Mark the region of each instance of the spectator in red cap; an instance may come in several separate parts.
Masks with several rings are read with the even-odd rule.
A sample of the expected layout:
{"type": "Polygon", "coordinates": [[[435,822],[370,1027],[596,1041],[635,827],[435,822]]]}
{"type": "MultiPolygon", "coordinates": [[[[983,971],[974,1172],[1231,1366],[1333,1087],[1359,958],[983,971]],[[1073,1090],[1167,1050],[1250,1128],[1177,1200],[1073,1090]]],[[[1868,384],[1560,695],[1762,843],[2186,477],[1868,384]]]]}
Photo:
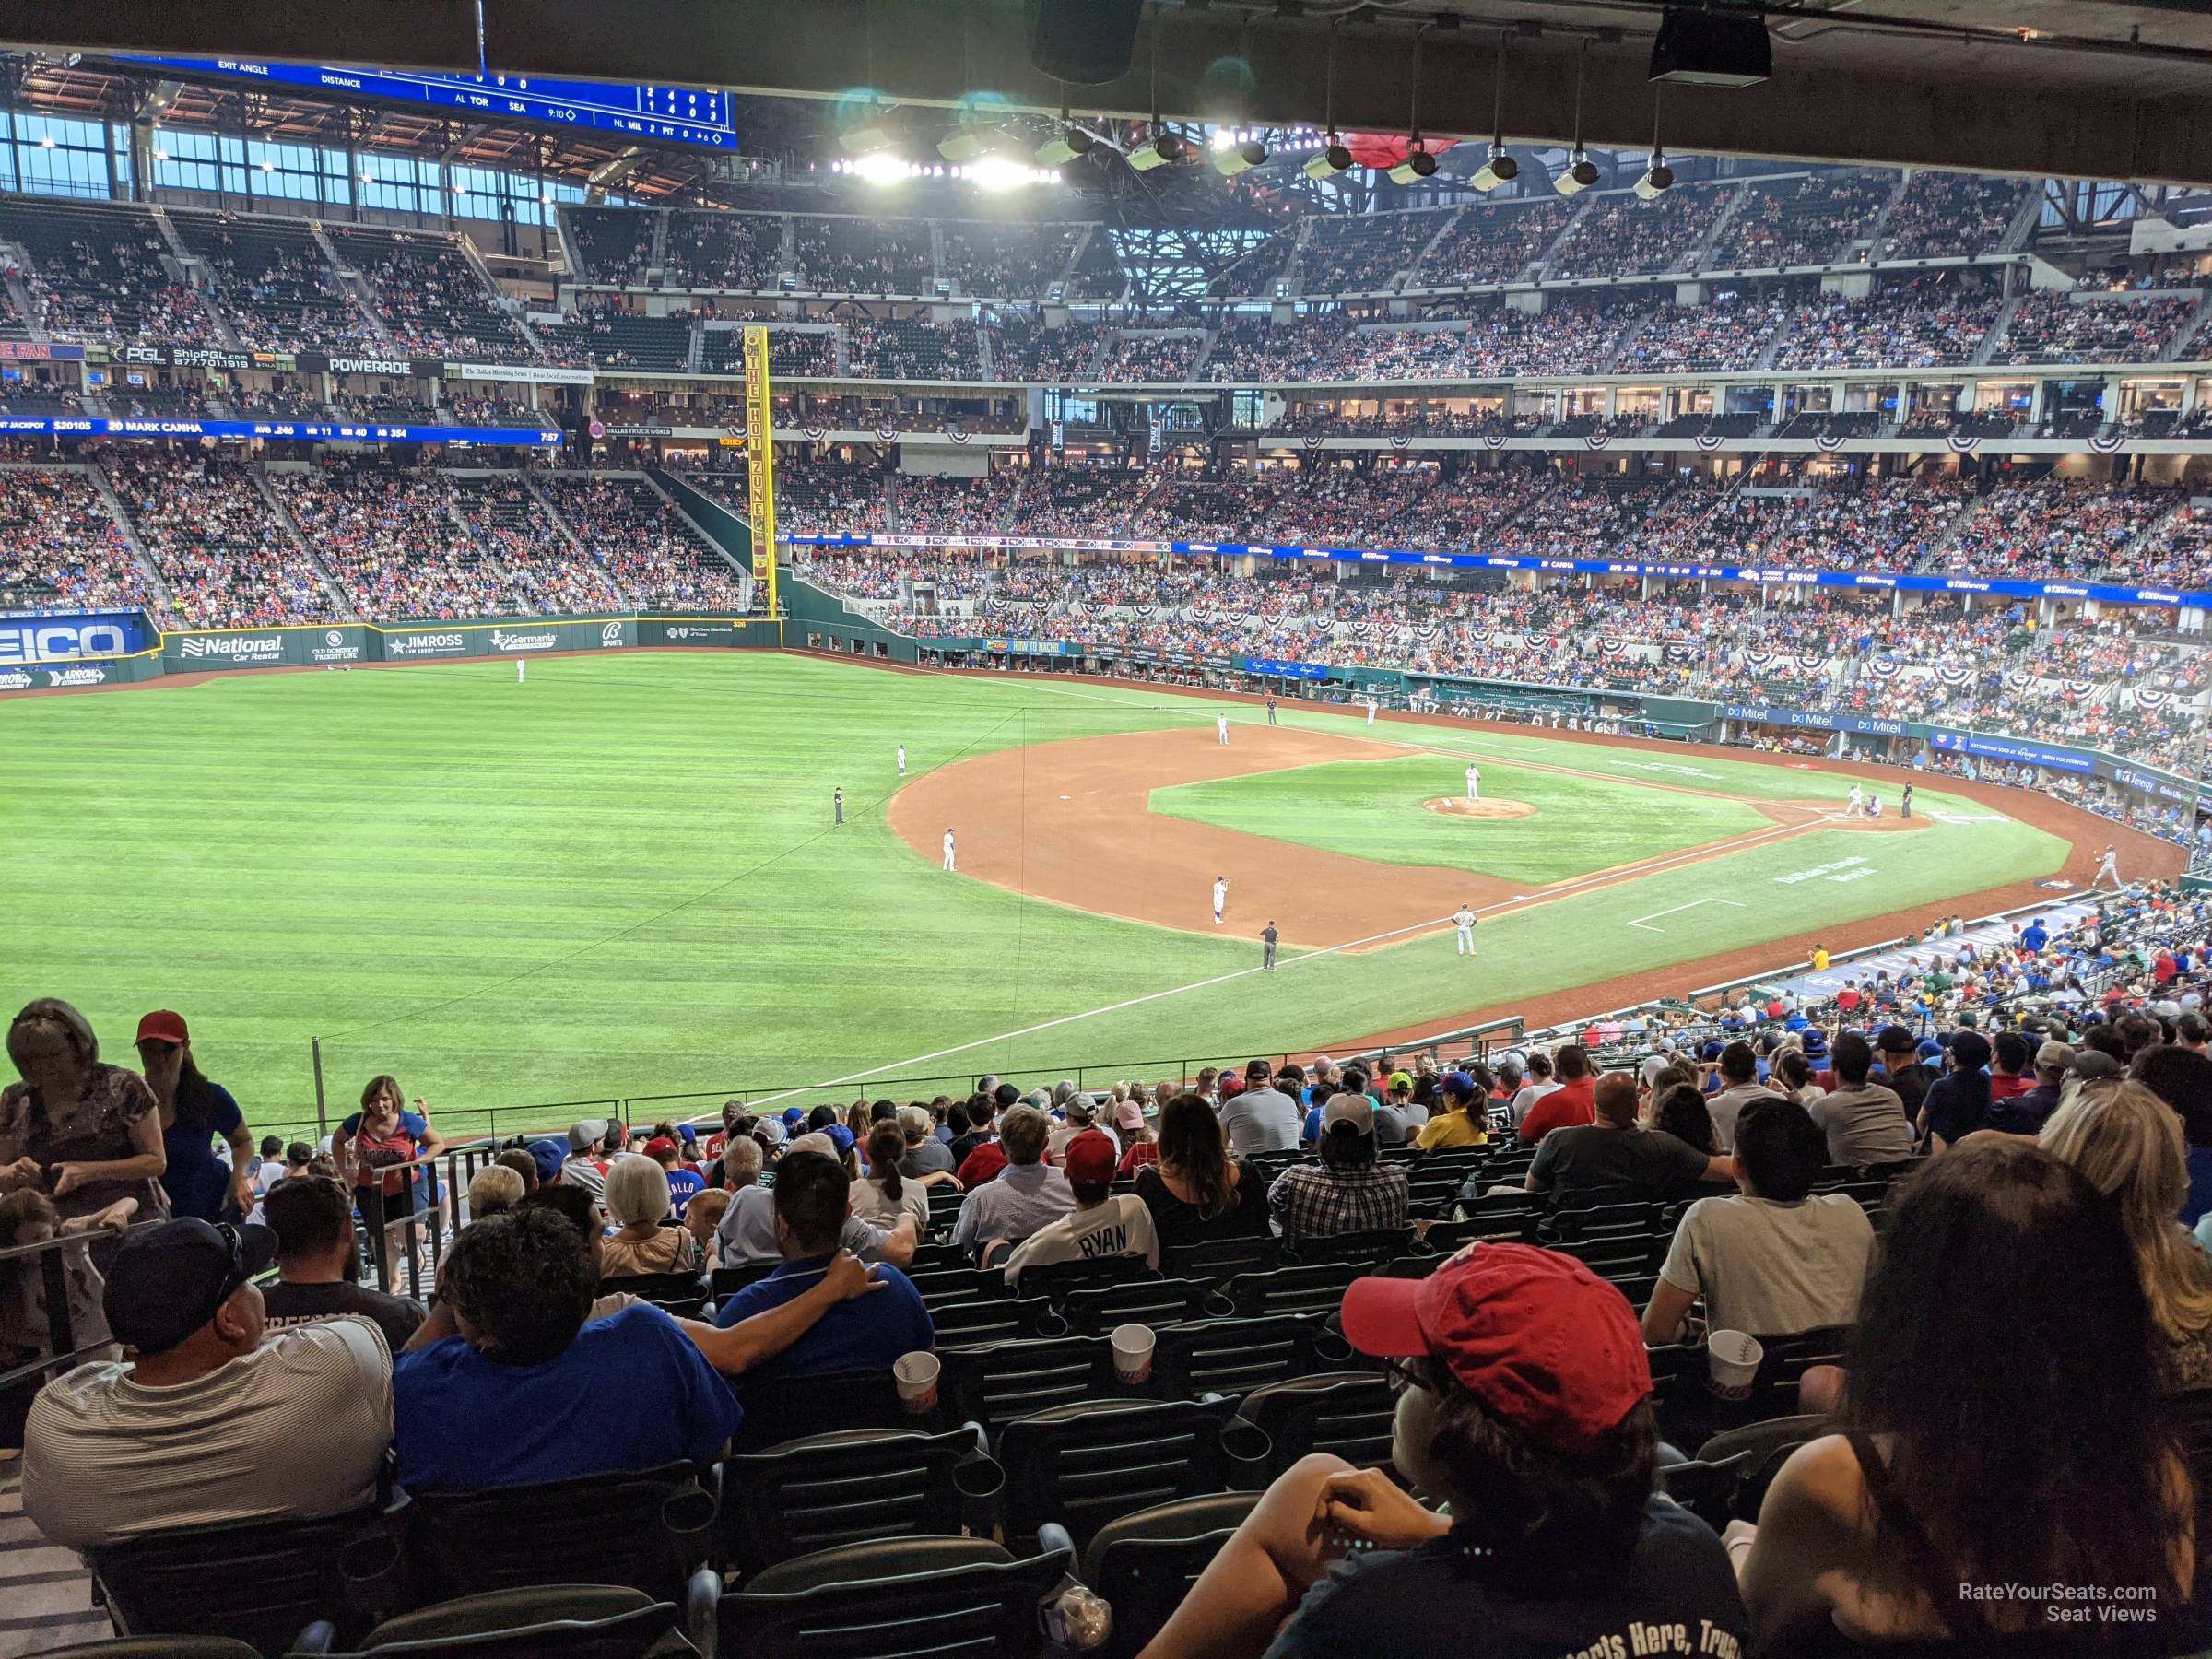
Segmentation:
{"type": "Polygon", "coordinates": [[[1679,1628],[1691,1653],[1740,1653],[1748,1626],[1725,1552],[1703,1521],[1655,1493],[1652,1380],[1637,1320],[1622,1295],[1574,1259],[1524,1244],[1476,1244],[1425,1279],[1360,1278],[1345,1294],[1343,1333],[1359,1351],[1392,1360],[1399,1391],[1391,1462],[1423,1498],[1450,1504],[1450,1519],[1401,1490],[1382,1470],[1357,1471],[1333,1455],[1309,1455],[1274,1483],[1147,1650],[1146,1656],[1261,1654],[1276,1659],[1439,1659],[1478,1652],[1487,1659],[1537,1659],[1654,1651],[1639,1638],[1653,1629],[1679,1628]]]}
{"type": "Polygon", "coordinates": [[[680,1150],[676,1139],[657,1135],[646,1142],[642,1153],[659,1165],[667,1175],[672,1216],[679,1222],[683,1220],[690,1198],[706,1186],[704,1179],[698,1171],[680,1162],[680,1150]]]}
{"type": "Polygon", "coordinates": [[[1005,1276],[1009,1286],[1017,1286],[1021,1272],[1033,1265],[1123,1256],[1141,1258],[1150,1269],[1159,1266],[1159,1245],[1148,1209],[1133,1193],[1112,1194],[1117,1161],[1117,1150],[1109,1136],[1094,1129],[1078,1134],[1065,1148],[1062,1167],[1073,1194],[1075,1208],[1067,1215],[1038,1230],[1018,1245],[1007,1260],[1005,1276]]]}
{"type": "Polygon", "coordinates": [[[99,1043],[88,1023],[76,1008],[56,999],[40,999],[25,1006],[13,1019],[6,1038],[6,1052],[21,1080],[0,1090],[0,1194],[27,1188],[50,1198],[61,1221],[98,1214],[124,1197],[138,1200],[140,1219],[162,1219],[168,1213],[166,1192],[159,1182],[167,1163],[158,1105],[142,1078],[99,1059],[99,1043]]]}
{"type": "Polygon", "coordinates": [[[146,1014],[138,1024],[135,1041],[142,1074],[159,1105],[166,1160],[162,1180],[173,1217],[195,1217],[211,1222],[241,1218],[254,1206],[253,1178],[257,1162],[254,1141],[230,1092],[206,1079],[194,1062],[187,1023],[179,1013],[163,1010],[146,1014]],[[211,1151],[213,1136],[219,1135],[228,1142],[232,1156],[227,1165],[211,1151]]]}

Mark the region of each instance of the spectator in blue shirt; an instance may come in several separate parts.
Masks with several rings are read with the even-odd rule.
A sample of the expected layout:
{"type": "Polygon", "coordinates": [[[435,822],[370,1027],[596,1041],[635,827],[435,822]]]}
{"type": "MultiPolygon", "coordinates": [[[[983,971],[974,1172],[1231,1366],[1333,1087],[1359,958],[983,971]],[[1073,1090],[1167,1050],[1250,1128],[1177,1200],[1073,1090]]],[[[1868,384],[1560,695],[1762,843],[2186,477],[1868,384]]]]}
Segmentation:
{"type": "Polygon", "coordinates": [[[136,1040],[143,1075],[159,1104],[167,1164],[161,1177],[172,1217],[194,1217],[211,1223],[241,1217],[253,1207],[254,1141],[230,1092],[203,1077],[194,1058],[186,1021],[175,1012],[164,1010],[147,1014],[139,1024],[136,1040]],[[227,1163],[210,1149],[215,1136],[222,1136],[231,1151],[227,1163]]]}
{"type": "MultiPolygon", "coordinates": [[[[850,1180],[840,1160],[814,1151],[794,1151],[779,1163],[773,1194],[775,1230],[783,1263],[772,1274],[723,1301],[716,1322],[725,1327],[788,1303],[818,1283],[833,1260],[850,1209],[850,1180]]],[[[886,1288],[882,1294],[832,1307],[782,1354],[757,1370],[757,1376],[794,1377],[866,1371],[888,1371],[902,1354],[934,1348],[934,1325],[916,1288],[898,1268],[882,1265],[876,1273],[886,1288]]]]}
{"type": "Polygon", "coordinates": [[[400,1484],[414,1491],[474,1491],[712,1460],[725,1445],[744,1415],[721,1371],[736,1372],[787,1347],[835,1302],[871,1288],[865,1267],[841,1255],[803,1297],[725,1332],[675,1319],[650,1304],[635,1303],[605,1319],[586,1323],[596,1288],[587,1242],[572,1223],[550,1206],[525,1205],[472,1224],[456,1238],[442,1265],[440,1306],[397,1357],[393,1376],[394,1441],[400,1484]]]}

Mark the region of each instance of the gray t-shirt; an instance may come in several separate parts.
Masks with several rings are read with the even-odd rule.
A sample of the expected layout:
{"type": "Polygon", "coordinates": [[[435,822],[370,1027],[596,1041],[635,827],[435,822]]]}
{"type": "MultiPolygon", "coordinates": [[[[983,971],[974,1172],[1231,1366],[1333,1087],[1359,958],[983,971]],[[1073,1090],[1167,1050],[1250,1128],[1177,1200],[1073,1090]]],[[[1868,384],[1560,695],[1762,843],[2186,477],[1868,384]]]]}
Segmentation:
{"type": "Polygon", "coordinates": [[[1243,1157],[1264,1152],[1296,1150],[1299,1146],[1303,1115],[1292,1098],[1266,1085],[1236,1094],[1220,1111],[1220,1119],[1233,1154],[1243,1157]]]}
{"type": "Polygon", "coordinates": [[[900,1161],[900,1172],[906,1177],[917,1179],[927,1174],[952,1171],[954,1168],[948,1147],[932,1135],[908,1149],[900,1161]]]}
{"type": "MultiPolygon", "coordinates": [[[[773,1191],[755,1185],[737,1191],[716,1230],[720,1263],[725,1266],[783,1259],[775,1233],[773,1191]]],[[[847,1217],[839,1245],[867,1263],[882,1262],[888,1235],[856,1217],[847,1217]]]]}
{"type": "Polygon", "coordinates": [[[1704,1297],[1710,1327],[1772,1336],[1853,1323],[1874,1241],[1873,1227],[1857,1203],[1845,1194],[1814,1195],[1795,1203],[1778,1203],[1744,1194],[1702,1199],[1688,1207],[1660,1273],[1669,1285],[1704,1297]]]}
{"type": "Polygon", "coordinates": [[[973,1189],[964,1200],[955,1226],[953,1243],[972,1248],[1001,1239],[1018,1242],[1074,1210],[1074,1193],[1063,1171],[1043,1163],[1025,1165],[1009,1163],[994,1179],[973,1189]]]}
{"type": "Polygon", "coordinates": [[[1812,1119],[1826,1132],[1830,1165],[1858,1166],[1901,1161],[1912,1157],[1912,1135],[1900,1097],[1891,1088],[1869,1083],[1857,1089],[1839,1088],[1816,1100],[1808,1109],[1812,1119]]]}
{"type": "Polygon", "coordinates": [[[276,1333],[254,1349],[191,1382],[161,1387],[141,1384],[124,1362],[93,1362],[75,1368],[41,1389],[29,1409],[21,1462],[23,1511],[51,1542],[81,1549],[157,1530],[341,1514],[376,1503],[380,1473],[392,1435],[391,1356],[375,1324],[359,1315],[345,1316],[276,1333]]]}
{"type": "Polygon", "coordinates": [[[1709,1098],[1707,1103],[1719,1150],[1724,1154],[1733,1152],[1736,1122],[1744,1106],[1756,1100],[1781,1098],[1774,1089],[1755,1081],[1732,1086],[1709,1098]]]}
{"type": "Polygon", "coordinates": [[[1533,1191],[1561,1195],[1616,1191],[1624,1198],[1665,1195],[1702,1180],[1710,1165],[1706,1155],[1675,1135],[1660,1130],[1616,1129],[1592,1124],[1551,1130],[1541,1144],[1528,1171],[1533,1191]]]}

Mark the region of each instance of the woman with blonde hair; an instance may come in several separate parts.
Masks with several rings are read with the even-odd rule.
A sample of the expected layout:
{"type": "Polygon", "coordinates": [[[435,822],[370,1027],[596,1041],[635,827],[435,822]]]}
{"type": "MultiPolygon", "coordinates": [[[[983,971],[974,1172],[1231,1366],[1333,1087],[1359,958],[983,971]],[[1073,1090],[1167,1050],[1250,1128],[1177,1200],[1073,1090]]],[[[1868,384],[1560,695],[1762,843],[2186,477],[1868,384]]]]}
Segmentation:
{"type": "Polygon", "coordinates": [[[477,1170],[468,1187],[467,1199],[469,1218],[474,1221],[519,1205],[526,1194],[524,1180],[515,1170],[497,1162],[477,1170]]]}
{"type": "Polygon", "coordinates": [[[666,1173],[656,1159],[639,1154],[623,1154],[611,1162],[606,1179],[605,1205],[617,1230],[603,1241],[602,1277],[700,1270],[705,1263],[699,1240],[686,1229],[662,1225],[672,1216],[673,1205],[666,1173]]]}
{"type": "Polygon", "coordinates": [[[2169,1392],[2212,1386],[2212,1265],[2177,1218],[2189,1183],[2179,1118],[2148,1088],[2128,1080],[2086,1084],[2053,1114],[2038,1136],[2041,1147],[2077,1170],[2116,1205],[2135,1255],[2154,1323],[2169,1345],[2163,1380],[2169,1392]]]}

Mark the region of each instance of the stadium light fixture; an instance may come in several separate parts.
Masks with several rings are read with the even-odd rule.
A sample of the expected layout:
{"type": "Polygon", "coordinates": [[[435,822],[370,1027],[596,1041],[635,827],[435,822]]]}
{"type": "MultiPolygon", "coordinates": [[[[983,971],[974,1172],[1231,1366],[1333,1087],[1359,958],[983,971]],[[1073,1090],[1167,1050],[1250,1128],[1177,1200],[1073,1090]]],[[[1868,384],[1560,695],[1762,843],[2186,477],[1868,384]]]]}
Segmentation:
{"type": "Polygon", "coordinates": [[[1152,136],[1149,143],[1132,151],[1127,159],[1133,171],[1146,171],[1181,160],[1186,152],[1183,141],[1167,128],[1161,117],[1159,84],[1159,28],[1150,30],[1151,118],[1148,130],[1152,136]]]}
{"type": "Polygon", "coordinates": [[[1633,186],[1634,194],[1645,202],[1654,200],[1675,183],[1675,172],[1667,163],[1660,135],[1660,102],[1664,83],[1654,83],[1654,125],[1653,151],[1650,165],[1633,186]]]}
{"type": "Polygon", "coordinates": [[[1573,141],[1569,165],[1554,176],[1554,188],[1562,195],[1571,196],[1596,183],[1599,177],[1598,168],[1589,160],[1583,144],[1583,111],[1584,70],[1589,41],[1585,36],[1581,42],[1577,64],[1573,141]]]}
{"type": "Polygon", "coordinates": [[[1088,154],[1099,141],[1090,132],[1075,124],[1072,119],[1065,84],[1062,88],[1058,133],[1040,147],[1035,153],[1035,159],[1042,166],[1057,169],[1088,154]]]}
{"type": "Polygon", "coordinates": [[[1308,160],[1301,170],[1310,180],[1324,182],[1347,171],[1354,165],[1354,159],[1342,142],[1334,121],[1334,98],[1336,77],[1337,23],[1332,19],[1329,29],[1325,76],[1324,108],[1325,146],[1320,153],[1308,160]]]}
{"type": "Polygon", "coordinates": [[[1436,159],[1424,148],[1418,116],[1422,54],[1426,33],[1432,24],[1424,21],[1415,31],[1411,75],[1408,153],[1398,165],[1389,170],[1387,176],[1399,185],[1409,185],[1434,175],[1437,170],[1436,159]]]}
{"type": "Polygon", "coordinates": [[[1506,151],[1503,139],[1502,98],[1508,34],[1500,29],[1498,41],[1498,54],[1494,71],[1493,136],[1482,167],[1471,175],[1468,182],[1477,191],[1488,193],[1515,179],[1519,171],[1518,162],[1506,151]]]}

